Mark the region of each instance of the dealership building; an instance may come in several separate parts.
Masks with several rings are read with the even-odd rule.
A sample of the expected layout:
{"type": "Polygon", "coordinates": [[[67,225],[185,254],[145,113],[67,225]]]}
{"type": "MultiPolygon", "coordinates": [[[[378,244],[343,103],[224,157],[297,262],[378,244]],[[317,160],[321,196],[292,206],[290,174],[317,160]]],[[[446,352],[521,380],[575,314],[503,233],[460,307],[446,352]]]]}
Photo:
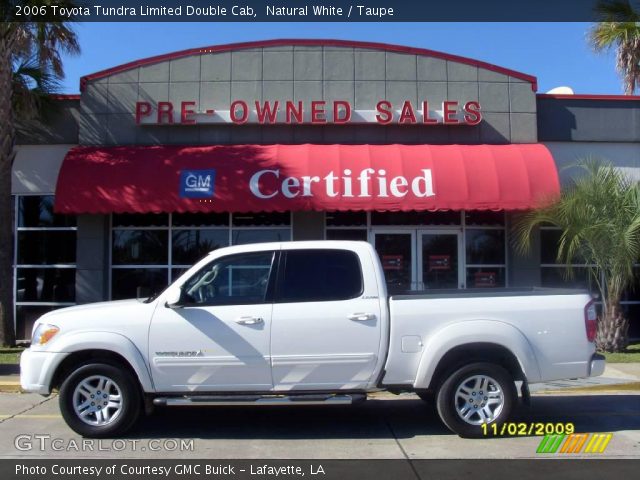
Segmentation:
{"type": "MultiPolygon", "coordinates": [[[[379,253],[390,291],[538,286],[590,286],[584,266],[576,265],[574,278],[567,280],[555,259],[559,231],[547,226],[536,232],[531,253],[520,255],[512,245],[511,227],[521,213],[553,199],[576,171],[570,167],[579,159],[600,157],[640,179],[640,97],[609,95],[558,95],[537,93],[536,77],[476,60],[418,48],[337,40],[271,40],[186,50],[136,61],[84,76],[80,81],[80,94],[58,96],[59,108],[46,119],[21,127],[11,186],[15,201],[15,299],[17,338],[28,338],[35,318],[51,309],[90,302],[136,297],[164,287],[207,252],[223,246],[255,242],[322,239],[364,240],[373,244],[379,253]]],[[[626,294],[623,304],[631,319],[630,336],[640,338],[640,289],[626,294]]]]}

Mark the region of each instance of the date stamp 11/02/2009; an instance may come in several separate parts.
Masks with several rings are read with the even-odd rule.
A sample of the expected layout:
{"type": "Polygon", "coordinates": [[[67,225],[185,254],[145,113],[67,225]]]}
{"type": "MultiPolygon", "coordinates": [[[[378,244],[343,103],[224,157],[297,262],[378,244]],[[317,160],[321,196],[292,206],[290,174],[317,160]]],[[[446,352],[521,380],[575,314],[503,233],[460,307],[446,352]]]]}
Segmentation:
{"type": "Polygon", "coordinates": [[[570,435],[575,433],[575,425],[569,422],[565,423],[561,422],[554,423],[548,422],[507,422],[500,424],[493,423],[491,424],[482,424],[482,432],[484,436],[525,436],[562,435],[570,435]]]}
{"type": "Polygon", "coordinates": [[[613,436],[613,433],[576,433],[574,424],[569,422],[565,423],[537,422],[506,422],[502,424],[482,424],[483,434],[488,437],[517,436],[541,436],[541,441],[535,452],[541,454],[554,454],[558,453],[569,454],[600,454],[604,452],[613,436]]]}

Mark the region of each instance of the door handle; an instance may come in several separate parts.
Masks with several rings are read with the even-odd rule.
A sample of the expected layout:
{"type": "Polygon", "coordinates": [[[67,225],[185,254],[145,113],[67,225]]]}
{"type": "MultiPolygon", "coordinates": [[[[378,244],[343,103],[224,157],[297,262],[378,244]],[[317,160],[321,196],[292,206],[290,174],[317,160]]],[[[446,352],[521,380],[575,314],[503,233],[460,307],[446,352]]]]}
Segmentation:
{"type": "Polygon", "coordinates": [[[373,320],[376,318],[374,314],[370,313],[354,313],[346,317],[350,320],[355,321],[366,321],[373,320]]]}
{"type": "Polygon", "coordinates": [[[244,325],[253,325],[260,324],[264,323],[264,322],[263,318],[259,317],[249,316],[243,316],[239,317],[235,320],[237,324],[244,325]]]}

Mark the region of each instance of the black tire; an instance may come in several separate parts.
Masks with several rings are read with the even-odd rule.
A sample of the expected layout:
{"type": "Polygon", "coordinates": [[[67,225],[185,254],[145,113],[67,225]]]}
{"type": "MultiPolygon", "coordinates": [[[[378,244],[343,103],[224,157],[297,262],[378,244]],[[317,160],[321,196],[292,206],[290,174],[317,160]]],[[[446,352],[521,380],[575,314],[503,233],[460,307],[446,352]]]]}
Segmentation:
{"type": "Polygon", "coordinates": [[[415,394],[423,401],[429,404],[433,404],[434,402],[435,397],[433,391],[421,390],[419,391],[415,391],[415,394]]]}
{"type": "Polygon", "coordinates": [[[498,365],[490,363],[473,363],[460,368],[452,372],[443,382],[438,389],[436,402],[438,414],[443,422],[448,428],[462,437],[471,438],[479,438],[487,436],[481,423],[494,424],[502,424],[508,420],[518,398],[514,380],[507,370],[498,365]],[[474,387],[476,379],[472,377],[488,377],[491,381],[485,380],[487,387],[493,395],[495,402],[486,403],[490,397],[486,391],[474,387]],[[460,392],[460,396],[455,395],[460,387],[466,389],[460,392]],[[462,395],[468,395],[469,405],[468,405],[462,395]],[[462,419],[462,414],[469,415],[468,420],[462,419]],[[502,396],[497,392],[496,387],[502,392],[502,396]],[[481,403],[477,406],[478,398],[481,403]],[[458,414],[458,408],[462,413],[458,414]],[[468,410],[464,409],[469,406],[468,410]]]}
{"type": "Polygon", "coordinates": [[[70,374],[62,384],[60,391],[59,402],[62,415],[68,426],[77,433],[86,437],[99,438],[115,436],[123,433],[131,428],[140,415],[142,404],[142,399],[139,384],[132,374],[126,369],[103,363],[91,363],[80,366],[70,374]],[[97,395],[98,391],[91,393],[107,403],[111,403],[112,399],[109,395],[119,392],[120,400],[120,407],[106,407],[105,412],[112,417],[107,420],[98,418],[102,414],[94,410],[104,408],[99,405],[95,407],[86,407],[83,411],[95,412],[83,416],[88,420],[84,421],[76,411],[75,404],[85,404],[91,401],[85,393],[76,394],[76,390],[82,382],[87,381],[93,386],[99,388],[99,382],[102,377],[110,380],[112,384],[107,384],[108,390],[97,395]],[[104,424],[97,424],[100,420],[104,424]]]}

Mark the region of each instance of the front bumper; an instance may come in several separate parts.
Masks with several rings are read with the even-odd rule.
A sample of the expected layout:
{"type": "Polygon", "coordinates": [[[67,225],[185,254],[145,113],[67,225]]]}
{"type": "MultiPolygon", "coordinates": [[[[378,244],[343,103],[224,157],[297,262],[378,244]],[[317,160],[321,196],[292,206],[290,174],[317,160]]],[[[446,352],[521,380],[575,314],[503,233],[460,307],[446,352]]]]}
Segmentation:
{"type": "Polygon", "coordinates": [[[596,353],[592,357],[590,364],[589,376],[593,377],[602,375],[604,372],[606,362],[604,356],[596,353]]]}
{"type": "Polygon", "coordinates": [[[20,363],[20,380],[22,389],[27,392],[47,395],[51,393],[51,385],[54,373],[56,369],[68,353],[35,351],[28,349],[21,354],[20,363]]]}

